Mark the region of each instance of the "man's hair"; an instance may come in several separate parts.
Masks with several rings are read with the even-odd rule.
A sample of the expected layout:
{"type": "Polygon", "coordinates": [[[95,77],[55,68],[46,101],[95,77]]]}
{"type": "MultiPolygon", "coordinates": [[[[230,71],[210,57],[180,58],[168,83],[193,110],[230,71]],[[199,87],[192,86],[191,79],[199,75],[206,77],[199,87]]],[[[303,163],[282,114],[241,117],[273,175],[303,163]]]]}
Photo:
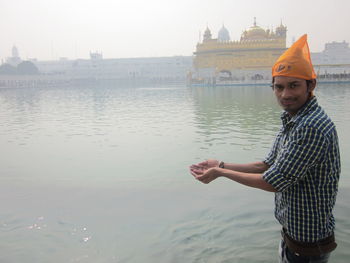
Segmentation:
{"type": "Polygon", "coordinates": [[[307,87],[310,87],[313,81],[312,79],[310,80],[306,80],[307,87]]]}
{"type": "MultiPolygon", "coordinates": [[[[309,79],[311,80],[306,80],[307,87],[310,87],[311,83],[312,85],[313,79],[309,79]]],[[[272,84],[274,84],[275,77],[273,77],[272,80],[272,84]]]]}

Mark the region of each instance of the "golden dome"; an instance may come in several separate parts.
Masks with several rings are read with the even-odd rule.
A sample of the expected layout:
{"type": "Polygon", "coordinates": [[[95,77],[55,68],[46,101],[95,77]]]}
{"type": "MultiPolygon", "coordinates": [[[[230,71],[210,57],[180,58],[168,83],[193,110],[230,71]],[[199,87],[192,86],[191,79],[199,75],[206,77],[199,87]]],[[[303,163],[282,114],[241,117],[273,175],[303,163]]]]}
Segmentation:
{"type": "Polygon", "coordinates": [[[258,26],[257,26],[256,22],[256,18],[254,16],[254,22],[253,26],[252,26],[247,30],[243,32],[242,38],[246,40],[251,40],[266,39],[268,36],[268,32],[266,31],[262,28],[258,26]]]}
{"type": "Polygon", "coordinates": [[[247,35],[252,37],[263,36],[265,37],[266,35],[266,31],[260,27],[258,26],[253,26],[249,28],[247,32],[247,35]]]}

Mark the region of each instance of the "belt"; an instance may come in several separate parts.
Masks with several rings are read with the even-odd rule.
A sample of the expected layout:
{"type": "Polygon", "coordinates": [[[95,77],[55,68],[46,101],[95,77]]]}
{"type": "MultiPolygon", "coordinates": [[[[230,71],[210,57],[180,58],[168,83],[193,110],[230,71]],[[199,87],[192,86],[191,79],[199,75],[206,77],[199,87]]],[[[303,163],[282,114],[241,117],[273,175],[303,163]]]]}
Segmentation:
{"type": "Polygon", "coordinates": [[[334,233],[333,233],[328,237],[320,240],[316,242],[303,242],[297,241],[293,239],[287,234],[285,229],[283,228],[281,232],[282,236],[283,239],[289,249],[293,252],[299,255],[304,256],[319,256],[328,253],[332,251],[337,247],[337,243],[335,241],[334,233]]]}

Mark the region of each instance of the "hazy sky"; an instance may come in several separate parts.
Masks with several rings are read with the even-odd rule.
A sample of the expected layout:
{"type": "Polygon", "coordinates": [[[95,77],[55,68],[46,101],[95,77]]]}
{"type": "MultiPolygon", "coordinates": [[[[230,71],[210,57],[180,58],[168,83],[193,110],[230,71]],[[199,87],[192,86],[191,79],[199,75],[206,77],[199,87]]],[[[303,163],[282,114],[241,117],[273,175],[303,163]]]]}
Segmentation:
{"type": "Polygon", "coordinates": [[[104,58],[168,56],[179,55],[191,55],[199,39],[199,32],[203,33],[207,25],[211,30],[214,38],[223,24],[229,30],[232,40],[238,40],[242,32],[253,24],[253,18],[257,17],[257,24],[264,28],[274,28],[280,24],[281,19],[288,29],[287,36],[287,45],[289,46],[293,37],[297,38],[305,33],[309,33],[309,43],[311,51],[315,52],[323,50],[325,43],[333,41],[345,41],[350,42],[350,20],[349,16],[350,8],[350,0],[279,0],[176,0],[170,1],[162,0],[19,0],[0,0],[0,60],[10,56],[13,44],[17,45],[21,59],[34,58],[41,60],[49,60],[64,57],[72,59],[89,57],[89,52],[96,50],[102,52],[104,58]]]}

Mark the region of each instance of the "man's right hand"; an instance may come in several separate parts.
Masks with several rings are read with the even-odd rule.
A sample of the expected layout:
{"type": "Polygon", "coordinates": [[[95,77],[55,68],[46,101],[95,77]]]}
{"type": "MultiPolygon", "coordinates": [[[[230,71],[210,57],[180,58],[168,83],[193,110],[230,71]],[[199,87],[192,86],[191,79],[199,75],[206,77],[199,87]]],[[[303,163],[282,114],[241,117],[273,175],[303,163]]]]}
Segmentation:
{"type": "Polygon", "coordinates": [[[197,164],[192,165],[191,167],[196,168],[198,168],[206,170],[214,167],[218,167],[219,165],[219,161],[214,159],[209,159],[207,160],[197,164]]]}

